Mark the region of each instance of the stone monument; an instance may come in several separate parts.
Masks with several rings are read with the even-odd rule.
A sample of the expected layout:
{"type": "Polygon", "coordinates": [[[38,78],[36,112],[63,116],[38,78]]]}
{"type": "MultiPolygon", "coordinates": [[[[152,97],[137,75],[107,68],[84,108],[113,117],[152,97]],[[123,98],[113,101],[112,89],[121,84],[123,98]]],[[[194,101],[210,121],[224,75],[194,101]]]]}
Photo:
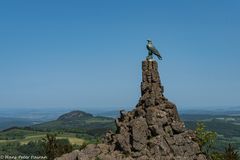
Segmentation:
{"type": "Polygon", "coordinates": [[[142,73],[141,92],[141,96],[137,105],[132,111],[126,112],[121,111],[120,116],[116,121],[116,129],[117,127],[116,133],[108,132],[103,139],[101,144],[90,144],[84,149],[80,151],[77,150],[56,159],[57,160],[93,160],[97,159],[106,160],[177,160],[206,160],[206,156],[201,152],[198,144],[196,141],[196,135],[192,130],[186,129],[184,124],[180,119],[176,106],[163,95],[164,91],[164,88],[161,83],[158,68],[158,63],[154,60],[148,58],[142,62],[142,73]]]}

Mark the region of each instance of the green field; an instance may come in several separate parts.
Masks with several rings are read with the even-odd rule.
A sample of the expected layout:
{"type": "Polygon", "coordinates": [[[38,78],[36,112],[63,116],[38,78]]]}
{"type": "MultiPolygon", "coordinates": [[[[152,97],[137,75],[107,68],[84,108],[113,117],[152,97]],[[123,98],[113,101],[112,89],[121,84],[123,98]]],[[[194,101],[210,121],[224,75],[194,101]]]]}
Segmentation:
{"type": "MultiPolygon", "coordinates": [[[[49,133],[55,133],[53,132],[48,132],[34,131],[22,129],[13,129],[4,132],[0,132],[0,143],[4,143],[19,142],[22,146],[22,144],[26,144],[32,141],[37,141],[41,140],[49,133]]],[[[82,139],[77,137],[75,133],[66,133],[61,132],[57,133],[57,139],[68,139],[71,144],[76,145],[81,145],[85,140],[82,139]]]]}
{"type": "Polygon", "coordinates": [[[94,141],[90,141],[89,139],[80,138],[84,135],[74,133],[62,132],[50,132],[36,131],[18,128],[13,128],[15,129],[11,129],[4,131],[0,132],[0,155],[34,155],[43,156],[46,154],[44,145],[45,147],[46,141],[43,139],[46,139],[46,134],[56,135],[56,144],[60,145],[62,146],[59,146],[61,152],[58,152],[60,155],[71,151],[75,149],[79,149],[83,143],[94,143],[94,141]],[[65,149],[63,148],[67,148],[67,150],[65,149]]]}

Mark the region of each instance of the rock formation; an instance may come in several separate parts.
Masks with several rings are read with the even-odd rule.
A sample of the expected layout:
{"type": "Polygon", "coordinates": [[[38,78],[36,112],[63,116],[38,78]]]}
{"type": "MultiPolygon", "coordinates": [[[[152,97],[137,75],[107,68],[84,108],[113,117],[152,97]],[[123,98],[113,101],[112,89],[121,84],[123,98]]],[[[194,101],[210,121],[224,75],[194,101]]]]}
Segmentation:
{"type": "Polygon", "coordinates": [[[142,63],[141,97],[135,109],[129,112],[120,111],[120,118],[116,119],[116,125],[117,129],[115,133],[108,132],[104,138],[102,144],[90,144],[85,149],[66,154],[55,160],[94,160],[97,158],[103,160],[131,160],[135,159],[140,160],[206,160],[206,157],[201,152],[198,144],[194,141],[196,137],[193,131],[186,129],[183,122],[180,119],[175,105],[167,100],[163,95],[164,89],[161,83],[158,71],[158,66],[156,61],[145,60],[142,63]]]}

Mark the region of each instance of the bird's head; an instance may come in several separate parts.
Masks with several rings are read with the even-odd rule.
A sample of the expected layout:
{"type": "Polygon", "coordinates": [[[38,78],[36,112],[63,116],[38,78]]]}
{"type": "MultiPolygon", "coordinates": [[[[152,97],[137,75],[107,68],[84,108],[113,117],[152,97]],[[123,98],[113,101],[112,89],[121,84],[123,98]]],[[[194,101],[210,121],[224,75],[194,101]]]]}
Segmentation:
{"type": "Polygon", "coordinates": [[[148,44],[149,43],[151,43],[153,42],[149,39],[147,39],[148,44]]]}

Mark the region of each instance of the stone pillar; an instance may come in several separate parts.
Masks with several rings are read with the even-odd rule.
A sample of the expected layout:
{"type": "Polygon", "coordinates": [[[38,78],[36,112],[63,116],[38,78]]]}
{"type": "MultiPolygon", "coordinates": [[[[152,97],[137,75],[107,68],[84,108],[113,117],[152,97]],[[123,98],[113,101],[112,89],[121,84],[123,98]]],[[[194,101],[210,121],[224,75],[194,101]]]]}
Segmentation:
{"type": "Polygon", "coordinates": [[[146,60],[142,62],[142,76],[141,89],[141,93],[140,104],[144,104],[146,105],[143,107],[147,107],[157,105],[161,103],[165,98],[163,94],[164,91],[162,86],[161,83],[158,71],[158,65],[156,61],[152,61],[146,60]]]}

